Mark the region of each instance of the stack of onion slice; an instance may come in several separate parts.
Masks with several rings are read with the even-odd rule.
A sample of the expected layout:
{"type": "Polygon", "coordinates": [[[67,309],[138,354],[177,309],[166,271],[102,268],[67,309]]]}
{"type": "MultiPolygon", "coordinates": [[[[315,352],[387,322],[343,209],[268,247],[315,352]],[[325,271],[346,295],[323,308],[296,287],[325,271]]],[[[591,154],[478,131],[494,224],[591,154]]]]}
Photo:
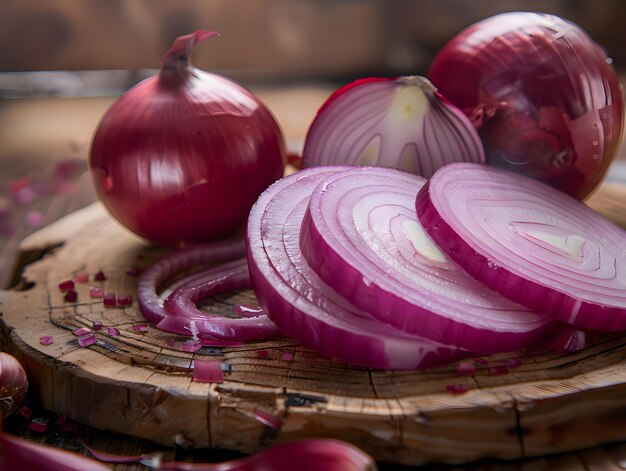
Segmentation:
{"type": "Polygon", "coordinates": [[[494,352],[520,348],[538,339],[552,324],[551,317],[537,314],[507,300],[474,280],[439,250],[420,227],[414,208],[415,196],[426,180],[397,170],[377,168],[314,167],[300,172],[273,184],[259,199],[251,212],[248,229],[248,257],[252,284],[262,306],[281,331],[308,347],[348,362],[366,366],[401,369],[432,366],[469,352],[494,352]]]}
{"type": "Polygon", "coordinates": [[[281,179],[265,191],[251,210],[247,232],[247,261],[235,260],[173,283],[173,292],[163,303],[155,293],[160,282],[193,263],[223,261],[240,256],[241,244],[225,245],[218,251],[192,248],[165,258],[142,275],[139,294],[144,312],[157,326],[178,333],[190,331],[204,342],[240,342],[270,336],[279,330],[305,346],[348,363],[374,368],[409,369],[433,367],[475,353],[492,353],[518,350],[544,341],[561,326],[562,333],[569,329],[566,351],[583,347],[585,333],[576,329],[626,330],[626,232],[578,201],[542,183],[510,172],[467,162],[441,167],[430,180],[398,170],[378,167],[311,167],[281,179]],[[194,306],[199,299],[222,290],[244,287],[250,282],[266,316],[256,310],[235,321],[208,317],[194,306]],[[575,325],[565,327],[558,320],[575,325]]]}
{"type": "Polygon", "coordinates": [[[416,206],[420,220],[433,239],[474,277],[508,298],[577,326],[605,330],[626,330],[626,232],[582,203],[547,185],[507,171],[485,166],[462,163],[447,166],[439,170],[419,193],[416,206]]]}
{"type": "Polygon", "coordinates": [[[401,332],[376,320],[366,313],[357,309],[335,291],[337,284],[332,287],[322,281],[302,256],[299,243],[302,224],[312,192],[324,179],[341,171],[356,172],[342,167],[314,167],[289,176],[276,183],[263,193],[251,211],[248,226],[248,259],[252,284],[261,305],[281,331],[304,345],[324,354],[355,364],[377,368],[406,369],[422,368],[448,362],[463,355],[463,351],[437,342],[401,332]]]}

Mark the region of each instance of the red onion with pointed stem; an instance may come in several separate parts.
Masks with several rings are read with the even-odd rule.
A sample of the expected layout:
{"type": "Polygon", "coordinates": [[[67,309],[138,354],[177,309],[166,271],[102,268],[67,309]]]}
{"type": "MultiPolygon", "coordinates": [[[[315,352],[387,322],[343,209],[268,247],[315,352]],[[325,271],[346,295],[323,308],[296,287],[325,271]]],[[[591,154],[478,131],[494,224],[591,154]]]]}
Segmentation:
{"type": "Polygon", "coordinates": [[[282,176],[286,159],[282,134],[273,116],[254,94],[226,77],[202,71],[191,66],[189,57],[196,43],[217,35],[207,31],[197,31],[192,34],[178,38],[163,57],[160,73],[136,85],[116,101],[106,113],[96,132],[91,146],[90,165],[92,179],[99,199],[116,219],[130,230],[151,241],[170,246],[207,242],[228,237],[243,229],[250,208],[260,193],[270,184],[282,176]]]}

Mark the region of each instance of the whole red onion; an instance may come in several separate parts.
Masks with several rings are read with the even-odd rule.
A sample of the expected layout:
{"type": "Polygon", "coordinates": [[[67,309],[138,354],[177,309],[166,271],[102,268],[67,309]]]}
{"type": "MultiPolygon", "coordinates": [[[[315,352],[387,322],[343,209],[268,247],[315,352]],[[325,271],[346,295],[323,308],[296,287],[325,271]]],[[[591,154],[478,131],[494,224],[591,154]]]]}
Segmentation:
{"type": "Polygon", "coordinates": [[[0,419],[9,415],[21,405],[28,388],[28,378],[20,362],[14,356],[0,351],[0,419]]]}
{"type": "Polygon", "coordinates": [[[522,12],[513,12],[493,16],[468,27],[444,46],[431,65],[428,76],[443,95],[467,114],[478,129],[485,148],[487,163],[523,173],[548,183],[578,198],[583,198],[599,183],[619,148],[623,125],[623,96],[617,75],[604,51],[577,25],[552,15],[522,12]]]}
{"type": "Polygon", "coordinates": [[[273,116],[256,96],[228,78],[191,67],[189,56],[197,42],[215,36],[213,32],[197,31],[192,34],[178,38],[163,57],[160,73],[137,84],[116,101],[104,116],[93,139],[90,158],[92,178],[98,197],[113,216],[127,228],[149,240],[171,246],[206,242],[230,236],[244,227],[250,207],[265,188],[282,176],[286,159],[282,134],[273,116]]]}

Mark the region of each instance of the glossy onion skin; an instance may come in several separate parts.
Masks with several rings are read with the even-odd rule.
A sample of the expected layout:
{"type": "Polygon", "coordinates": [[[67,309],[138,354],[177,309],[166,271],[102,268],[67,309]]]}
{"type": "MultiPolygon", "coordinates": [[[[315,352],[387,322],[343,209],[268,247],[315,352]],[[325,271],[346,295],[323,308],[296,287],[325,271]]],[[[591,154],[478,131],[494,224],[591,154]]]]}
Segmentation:
{"type": "Polygon", "coordinates": [[[474,24],[460,33],[441,49],[431,65],[427,75],[443,95],[467,114],[477,127],[485,148],[487,163],[522,173],[546,182],[581,200],[599,183],[619,149],[623,126],[623,94],[617,75],[604,51],[577,25],[552,15],[520,12],[497,15],[474,24]]]}
{"type": "Polygon", "coordinates": [[[163,72],[138,84],[117,100],[106,113],[93,139],[90,158],[92,178],[98,198],[118,221],[135,233],[151,241],[168,246],[208,242],[228,237],[244,228],[249,210],[261,192],[273,182],[282,176],[286,159],[282,134],[271,113],[252,93],[225,77],[201,71],[185,64],[178,76],[163,78],[163,72]]]}

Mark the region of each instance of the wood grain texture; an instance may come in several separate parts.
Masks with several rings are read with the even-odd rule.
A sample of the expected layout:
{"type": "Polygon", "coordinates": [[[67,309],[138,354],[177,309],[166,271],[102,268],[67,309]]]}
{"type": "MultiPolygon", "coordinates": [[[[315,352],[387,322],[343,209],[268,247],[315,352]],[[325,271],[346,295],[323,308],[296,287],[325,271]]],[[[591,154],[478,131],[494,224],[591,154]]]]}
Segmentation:
{"type": "MultiPolygon", "coordinates": [[[[129,308],[107,308],[87,295],[89,286],[102,284],[106,291],[135,295],[137,277],[126,274],[129,267],[145,268],[165,253],[120,228],[97,203],[24,240],[19,255],[47,253],[42,259],[27,266],[22,274],[29,289],[0,292],[0,347],[21,359],[42,406],[100,430],[119,432],[169,446],[181,441],[197,447],[209,446],[251,452],[272,444],[303,437],[328,436],[350,441],[381,461],[417,465],[432,462],[461,463],[488,457],[507,459],[538,456],[626,439],[626,338],[621,335],[598,335],[586,349],[571,355],[533,351],[483,357],[487,364],[476,363],[477,371],[473,376],[456,376],[454,365],[418,372],[381,371],[356,368],[307,350],[284,338],[250,343],[241,348],[204,348],[195,354],[181,352],[180,343],[170,348],[165,341],[173,336],[150,327],[147,333],[134,332],[133,325],[144,321],[135,303],[129,308]],[[192,362],[200,356],[221,360],[226,371],[224,384],[204,384],[191,381],[192,362]],[[77,284],[78,302],[65,303],[57,284],[81,272],[93,274],[101,270],[108,276],[104,283],[77,284]],[[95,319],[120,330],[117,338],[99,330],[97,344],[82,349],[71,330],[83,326],[90,327],[95,319]],[[259,410],[275,415],[285,424],[276,431],[256,419],[259,410]],[[445,391],[448,384],[466,384],[470,391],[458,396],[445,391]],[[54,335],[55,343],[45,347],[38,342],[41,335],[54,335]]],[[[606,185],[588,202],[626,227],[625,207],[620,192],[606,185]]],[[[235,304],[255,302],[253,292],[245,290],[218,296],[206,308],[229,313],[235,304]]]]}

